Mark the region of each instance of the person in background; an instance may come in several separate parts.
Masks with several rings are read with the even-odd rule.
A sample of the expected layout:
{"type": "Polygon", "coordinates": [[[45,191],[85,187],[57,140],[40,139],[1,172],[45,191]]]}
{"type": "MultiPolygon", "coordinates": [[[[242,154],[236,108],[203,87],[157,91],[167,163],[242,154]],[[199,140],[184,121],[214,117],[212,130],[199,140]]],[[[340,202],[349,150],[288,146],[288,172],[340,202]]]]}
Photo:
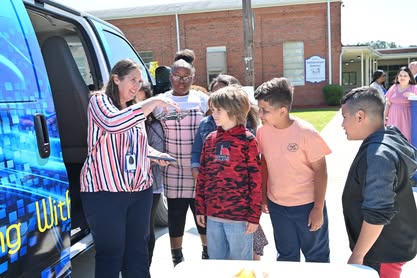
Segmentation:
{"type": "MultiPolygon", "coordinates": [[[[209,115],[201,120],[192,148],[192,153],[191,164],[193,177],[197,180],[200,164],[201,155],[204,142],[206,139],[208,134],[216,130],[217,126],[214,120],[213,116],[209,115]]],[[[253,236],[254,248],[253,257],[254,255],[254,260],[259,260],[264,253],[264,247],[269,243],[260,224],[258,227],[253,236]]],[[[242,84],[233,76],[225,74],[220,74],[212,80],[209,86],[210,91],[213,92],[230,85],[236,85],[240,86],[242,84]]],[[[256,132],[258,125],[259,119],[256,105],[251,104],[250,110],[247,117],[246,127],[252,134],[256,136],[256,132]]]]}
{"type": "Polygon", "coordinates": [[[208,95],[209,93],[205,87],[198,85],[192,84],[191,89],[194,90],[200,91],[208,95]]]}
{"type": "MultiPolygon", "coordinates": [[[[153,193],[153,199],[151,211],[150,226],[150,232],[148,249],[149,253],[149,266],[152,262],[153,253],[155,245],[155,217],[156,211],[158,207],[163,189],[162,175],[161,172],[160,165],[154,162],[151,162],[151,166],[153,179],[152,187],[153,193]]],[[[160,152],[165,152],[164,147],[164,142],[162,126],[158,120],[157,121],[151,112],[147,118],[145,122],[146,131],[148,139],[148,143],[151,147],[160,152]]],[[[153,94],[150,82],[144,81],[142,87],[137,94],[137,101],[143,101],[152,97],[153,94]]]]}
{"type": "Polygon", "coordinates": [[[386,101],[385,111],[384,113],[387,126],[392,125],[396,126],[407,139],[411,143],[411,119],[410,102],[408,99],[409,96],[413,94],[417,94],[417,87],[415,86],[416,82],[410,70],[406,67],[401,67],[395,78],[395,83],[389,89],[385,97],[386,101]]]}
{"type": "Polygon", "coordinates": [[[246,92],[239,86],[230,86],[221,89],[211,94],[209,102],[213,117],[218,127],[216,131],[209,134],[204,144],[196,189],[196,205],[197,223],[203,227],[207,227],[207,234],[208,252],[210,259],[253,260],[253,234],[257,229],[261,213],[261,185],[260,156],[255,136],[245,128],[246,118],[250,108],[250,102],[246,92]]]}
{"type": "Polygon", "coordinates": [[[417,84],[417,61],[413,61],[409,63],[409,68],[417,84]]]}
{"type": "Polygon", "coordinates": [[[386,75],[384,71],[382,70],[378,70],[374,72],[372,80],[370,84],[370,86],[378,90],[378,91],[385,101],[385,96],[387,89],[386,91],[385,85],[386,75]]]}
{"type": "Polygon", "coordinates": [[[270,214],[274,234],[275,244],[278,255],[277,261],[300,261],[300,249],[303,253],[306,262],[329,262],[329,240],[328,219],[325,201],[327,182],[327,170],[325,156],[332,152],[317,130],[309,122],[290,116],[293,97],[293,88],[288,79],[284,78],[275,78],[271,80],[263,83],[255,90],[255,97],[258,101],[259,114],[263,124],[257,131],[257,137],[261,152],[262,163],[263,201],[263,211],[270,214]]]}
{"type": "Polygon", "coordinates": [[[351,91],[341,99],[343,120],[342,125],[346,133],[348,140],[363,140],[349,171],[342,196],[343,211],[350,248],[352,252],[348,260],[348,264],[361,264],[369,266],[377,270],[381,278],[400,278],[403,265],[414,258],[417,252],[417,210],[412,188],[414,182],[411,178],[417,169],[417,149],[410,144],[397,128],[392,126],[384,127],[384,101],[377,91],[370,87],[361,87],[351,91]]]}
{"type": "Polygon", "coordinates": [[[219,74],[218,76],[213,79],[210,83],[208,88],[210,92],[214,92],[221,88],[234,84],[236,84],[241,85],[241,84],[238,79],[231,75],[223,74],[219,74]]]}
{"type": "MultiPolygon", "coordinates": [[[[169,165],[163,169],[163,181],[168,204],[168,222],[172,257],[174,266],[183,261],[182,244],[186,218],[188,208],[191,208],[195,219],[195,182],[191,172],[191,150],[195,135],[197,131],[199,123],[208,111],[208,96],[202,92],[190,89],[195,73],[195,69],[192,63],[194,58],[190,59],[189,51],[179,52],[171,68],[170,80],[172,85],[172,90],[165,92],[162,97],[170,99],[178,103],[181,111],[171,111],[167,114],[163,110],[158,108],[154,110],[154,115],[161,123],[164,131],[165,149],[167,153],[176,158],[176,162],[169,165]],[[176,59],[181,56],[185,59],[176,59]]],[[[207,251],[206,229],[196,224],[203,245],[202,258],[207,260],[208,256],[207,251]]]]}
{"type": "MultiPolygon", "coordinates": [[[[145,117],[157,107],[165,111],[169,108],[180,109],[173,101],[156,98],[151,98],[137,104],[135,98],[143,83],[140,67],[137,63],[129,59],[125,59],[116,63],[110,73],[110,79],[103,91],[93,93],[90,99],[88,109],[88,154],[80,175],[80,194],[86,218],[92,233],[95,247],[95,278],[118,278],[121,270],[123,277],[150,277],[148,259],[148,244],[150,213],[152,201],[152,179],[148,154],[166,157],[170,156],[148,147],[145,129],[145,117]]],[[[166,161],[158,160],[161,165],[167,165],[166,161]]]]}

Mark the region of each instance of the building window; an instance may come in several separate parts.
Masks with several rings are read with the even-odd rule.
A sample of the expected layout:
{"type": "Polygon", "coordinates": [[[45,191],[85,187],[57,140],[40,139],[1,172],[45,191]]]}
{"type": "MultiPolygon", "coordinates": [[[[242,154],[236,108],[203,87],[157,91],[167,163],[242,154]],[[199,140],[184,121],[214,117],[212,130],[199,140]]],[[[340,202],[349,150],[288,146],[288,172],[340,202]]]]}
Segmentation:
{"type": "Polygon", "coordinates": [[[352,86],[357,85],[357,81],[356,74],[358,73],[354,72],[343,72],[342,76],[342,80],[343,86],[352,86]]]}
{"type": "Polygon", "coordinates": [[[304,59],[304,42],[285,42],[283,46],[283,59],[284,77],[288,78],[294,86],[303,86],[305,83],[304,59]]]}
{"type": "Polygon", "coordinates": [[[139,54],[143,60],[147,68],[148,67],[149,69],[150,63],[150,62],[154,61],[154,59],[153,52],[151,51],[139,51],[139,54]]]}

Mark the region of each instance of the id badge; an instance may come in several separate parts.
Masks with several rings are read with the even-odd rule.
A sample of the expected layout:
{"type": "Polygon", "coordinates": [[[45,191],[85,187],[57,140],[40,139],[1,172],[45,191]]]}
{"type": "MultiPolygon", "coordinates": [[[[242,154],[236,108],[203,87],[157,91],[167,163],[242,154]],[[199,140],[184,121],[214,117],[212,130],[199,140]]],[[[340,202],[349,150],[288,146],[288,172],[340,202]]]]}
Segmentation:
{"type": "Polygon", "coordinates": [[[128,172],[132,172],[136,171],[136,155],[133,153],[129,153],[125,155],[125,159],[126,171],[128,172]]]}

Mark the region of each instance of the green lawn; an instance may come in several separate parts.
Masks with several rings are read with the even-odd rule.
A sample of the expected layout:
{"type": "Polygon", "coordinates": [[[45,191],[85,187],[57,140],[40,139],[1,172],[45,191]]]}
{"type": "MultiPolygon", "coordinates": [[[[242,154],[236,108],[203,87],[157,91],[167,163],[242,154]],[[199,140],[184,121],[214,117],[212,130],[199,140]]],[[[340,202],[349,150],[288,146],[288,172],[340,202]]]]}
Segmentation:
{"type": "Polygon", "coordinates": [[[305,120],[309,122],[320,132],[335,115],[339,109],[339,107],[334,107],[336,108],[315,108],[297,109],[293,109],[291,113],[291,115],[295,115],[294,116],[305,120]]]}

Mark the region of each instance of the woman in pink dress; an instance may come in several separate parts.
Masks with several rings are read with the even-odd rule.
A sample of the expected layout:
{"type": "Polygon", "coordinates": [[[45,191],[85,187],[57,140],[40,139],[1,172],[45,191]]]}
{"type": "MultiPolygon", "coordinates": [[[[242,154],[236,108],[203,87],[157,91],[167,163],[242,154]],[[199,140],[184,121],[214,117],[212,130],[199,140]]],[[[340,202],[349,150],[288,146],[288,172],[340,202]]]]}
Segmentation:
{"type": "Polygon", "coordinates": [[[410,70],[406,67],[401,67],[395,79],[395,84],[391,86],[386,95],[386,104],[385,113],[386,125],[392,125],[396,126],[407,139],[411,143],[411,121],[410,102],[408,99],[409,96],[414,94],[417,95],[417,91],[416,82],[410,70]]]}

